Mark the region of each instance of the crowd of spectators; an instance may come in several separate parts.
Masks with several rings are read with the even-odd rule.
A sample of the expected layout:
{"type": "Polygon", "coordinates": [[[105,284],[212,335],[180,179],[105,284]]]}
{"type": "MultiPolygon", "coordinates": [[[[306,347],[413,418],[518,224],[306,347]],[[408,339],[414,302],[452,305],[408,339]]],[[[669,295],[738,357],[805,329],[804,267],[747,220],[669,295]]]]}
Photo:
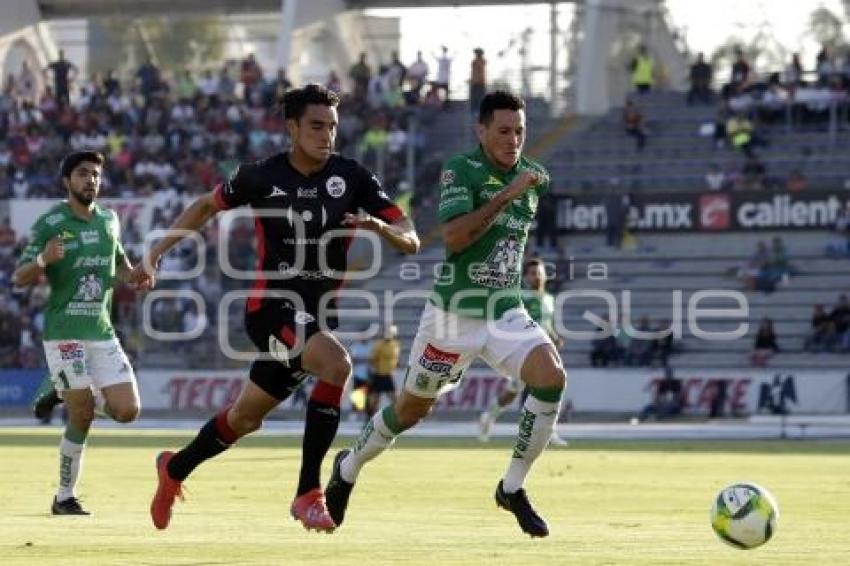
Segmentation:
{"type": "Polygon", "coordinates": [[[798,269],[791,262],[788,256],[788,252],[783,239],[779,236],[775,236],[771,241],[770,247],[765,241],[758,242],[752,255],[743,265],[729,269],[742,283],[744,289],[748,291],[760,291],[768,294],[774,292],[778,286],[788,284],[792,275],[800,273],[798,269]]]}
{"type": "Polygon", "coordinates": [[[846,294],[842,294],[828,313],[822,304],[814,304],[810,331],[806,339],[804,347],[806,351],[815,352],[850,352],[850,303],[846,294]]]}
{"type": "MultiPolygon", "coordinates": [[[[145,60],[130,76],[120,77],[114,72],[96,73],[84,81],[75,65],[60,51],[59,58],[48,66],[43,81],[26,62],[18,73],[4,78],[0,90],[0,199],[63,198],[66,193],[58,182],[56,169],[61,157],[71,150],[90,149],[101,151],[107,157],[100,197],[144,198],[153,203],[150,223],[142,226],[140,217],[131,213],[122,218],[122,238],[132,260],[137,262],[146,232],[169,226],[193,197],[208,191],[231,173],[239,162],[259,159],[285,149],[287,132],[278,101],[292,85],[284,69],[268,75],[253,56],[197,71],[187,68],[173,74],[160,68],[153,59],[145,60]]],[[[347,72],[345,88],[339,74],[331,70],[324,84],[341,96],[337,151],[358,159],[381,176],[384,187],[392,197],[409,188],[405,183],[408,148],[418,153],[425,142],[421,127],[414,136],[408,126],[414,118],[425,126],[449,104],[452,56],[445,47],[434,57],[434,73],[422,53],[407,67],[394,51],[386,63],[374,66],[364,52],[347,72]]],[[[7,283],[0,295],[0,331],[5,339],[0,354],[0,367],[27,367],[40,362],[34,346],[43,327],[42,309],[47,282],[29,289],[11,289],[10,278],[17,258],[26,242],[26,234],[16,234],[8,218],[0,218],[0,281],[7,283]]],[[[206,313],[199,312],[191,300],[169,299],[156,301],[151,312],[151,324],[161,332],[187,332],[205,322],[209,332],[216,322],[218,296],[241,284],[210,270],[190,282],[161,282],[163,288],[192,289],[206,298],[206,313]]],[[[136,297],[130,289],[117,287],[114,296],[115,321],[130,353],[141,345],[136,297]]],[[[253,228],[237,221],[230,240],[230,260],[237,269],[251,270],[253,263],[253,228]]],[[[163,260],[163,273],[189,268],[197,261],[195,246],[185,242],[163,260]]],[[[476,49],[470,72],[470,95],[480,100],[486,85],[486,60],[482,49],[476,49]]],[[[214,221],[205,231],[207,265],[217,265],[218,226],[214,221]]]]}
{"type": "MultiPolygon", "coordinates": [[[[622,365],[636,367],[648,367],[657,364],[662,367],[668,366],[669,357],[674,352],[674,339],[672,331],[662,338],[644,338],[632,335],[622,328],[613,328],[607,315],[602,317],[604,327],[599,330],[604,335],[592,340],[590,356],[589,360],[592,367],[607,367],[611,365],[622,365]]],[[[652,324],[648,316],[642,315],[634,329],[639,332],[645,333],[652,332],[660,332],[669,329],[669,321],[661,321],[657,324],[652,324]]]]}

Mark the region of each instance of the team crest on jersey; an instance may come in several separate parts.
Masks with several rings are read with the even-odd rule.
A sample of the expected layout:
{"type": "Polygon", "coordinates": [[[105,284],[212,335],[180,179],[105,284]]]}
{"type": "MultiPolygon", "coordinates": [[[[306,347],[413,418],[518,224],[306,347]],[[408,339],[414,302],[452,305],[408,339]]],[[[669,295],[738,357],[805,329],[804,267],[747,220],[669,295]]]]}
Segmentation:
{"type": "Polygon", "coordinates": [[[456,178],[455,173],[453,170],[448,169],[442,172],[441,179],[441,185],[446,186],[453,184],[456,178]]]}
{"type": "Polygon", "coordinates": [[[331,176],[326,183],[326,188],[329,195],[334,198],[339,198],[343,196],[346,190],[346,182],[342,177],[338,176],[331,176]]]}
{"type": "Polygon", "coordinates": [[[472,265],[470,271],[470,278],[476,283],[485,287],[504,289],[517,286],[519,281],[519,265],[522,252],[518,238],[514,235],[510,235],[496,244],[485,262],[472,265]]]}
{"type": "Polygon", "coordinates": [[[78,284],[78,289],[74,297],[74,299],[88,302],[101,300],[104,293],[104,285],[102,280],[93,273],[80,277],[78,284]]]}

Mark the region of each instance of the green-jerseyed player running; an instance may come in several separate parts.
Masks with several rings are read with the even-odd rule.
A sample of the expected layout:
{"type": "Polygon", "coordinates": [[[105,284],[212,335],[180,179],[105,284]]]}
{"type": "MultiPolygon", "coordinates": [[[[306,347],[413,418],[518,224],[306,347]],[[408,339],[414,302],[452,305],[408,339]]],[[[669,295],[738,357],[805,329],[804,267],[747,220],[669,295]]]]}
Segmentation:
{"type": "MultiPolygon", "coordinates": [[[[555,307],[554,297],[546,291],[547,276],[545,266],[541,259],[532,259],[526,263],[523,269],[523,282],[522,301],[531,319],[537,322],[559,349],[564,340],[557,334],[554,323],[555,307]]],[[[508,384],[500,394],[494,399],[489,407],[479,417],[480,439],[483,443],[489,441],[490,429],[499,416],[515,399],[522,385],[516,376],[507,375],[508,384]]],[[[559,436],[556,430],[553,430],[550,444],[558,446],[568,446],[568,441],[559,436]]],[[[522,404],[528,394],[528,388],[523,391],[522,404]]]]}
{"type": "Polygon", "coordinates": [[[439,395],[457,386],[464,372],[477,357],[501,373],[518,377],[529,386],[529,395],[522,408],[517,439],[506,472],[496,488],[496,504],[514,514],[522,530],[532,536],[547,536],[548,524],[535,512],[522,486],[532,464],[545,449],[555,425],[566,378],[558,352],[549,336],[530,318],[522,303],[520,285],[522,256],[540,194],[549,189],[549,178],[542,166],[520,155],[526,135],[524,101],[506,92],[492,92],[482,99],[476,131],[481,144],[476,150],[450,159],[442,172],[439,215],[447,256],[434,287],[434,292],[423,313],[411,350],[404,387],[396,402],[377,413],[366,425],[352,449],[340,451],[335,460],[333,474],[326,490],[327,507],[337,526],[342,523],[350,494],[363,466],[388,448],[397,436],[427,415],[439,395]]]}
{"type": "Polygon", "coordinates": [[[68,411],[68,419],[60,447],[59,487],[52,505],[54,515],[87,515],[76,496],[75,489],[80,473],[86,437],[93,419],[95,406],[118,422],[131,422],[139,414],[139,399],[133,370],[115,334],[110,318],[112,287],[116,280],[127,281],[132,268],[120,242],[120,226],[116,213],[95,203],[100,187],[104,157],[96,152],[83,151],[70,154],[63,159],[60,169],[61,181],[68,194],[68,199],[57,204],[36,220],[27,246],[24,250],[14,275],[15,285],[22,286],[34,284],[42,273],[46,273],[51,292],[46,309],[43,342],[49,370],[55,386],[68,411]]]}

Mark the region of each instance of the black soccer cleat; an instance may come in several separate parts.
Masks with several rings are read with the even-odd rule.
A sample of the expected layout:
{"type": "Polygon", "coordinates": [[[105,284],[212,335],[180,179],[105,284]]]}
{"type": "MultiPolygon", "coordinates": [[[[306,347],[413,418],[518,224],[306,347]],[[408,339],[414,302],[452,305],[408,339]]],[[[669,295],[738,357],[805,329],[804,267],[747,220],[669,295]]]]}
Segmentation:
{"type": "Polygon", "coordinates": [[[506,493],[503,488],[503,484],[500,480],[495,493],[495,499],[498,506],[514,514],[521,529],[532,537],[545,537],[549,535],[549,530],[546,521],[541,517],[537,513],[533,508],[523,488],[514,493],[506,493]]]}
{"type": "Polygon", "coordinates": [[[54,409],[58,405],[63,402],[54,388],[37,397],[32,407],[34,417],[43,423],[49,423],[54,409]]]}
{"type": "Polygon", "coordinates": [[[347,507],[349,498],[355,484],[346,481],[341,477],[340,467],[341,461],[350,453],[350,449],[344,449],[337,454],[334,459],[332,475],[325,489],[325,498],[328,511],[331,517],[338,527],[342,525],[347,507]]]}
{"type": "Polygon", "coordinates": [[[91,513],[83,509],[79,500],[75,497],[68,498],[60,502],[54,497],[53,503],[51,509],[53,515],[90,515],[91,513]]]}

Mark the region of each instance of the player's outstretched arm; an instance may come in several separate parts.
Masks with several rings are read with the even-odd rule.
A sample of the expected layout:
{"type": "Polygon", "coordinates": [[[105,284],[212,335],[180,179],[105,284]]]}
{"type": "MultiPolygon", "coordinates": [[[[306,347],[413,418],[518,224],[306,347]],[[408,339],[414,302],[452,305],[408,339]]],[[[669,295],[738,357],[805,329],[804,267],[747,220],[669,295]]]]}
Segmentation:
{"type": "Polygon", "coordinates": [[[219,212],[220,208],[217,204],[213,193],[209,193],[199,197],[188,207],[183,211],[168,229],[170,233],[153,245],[141,262],[133,270],[129,278],[129,282],[141,286],[152,286],[152,278],[162,256],[175,245],[181,241],[188,233],[197,231],[219,212]]]}
{"type": "Polygon", "coordinates": [[[346,213],[342,225],[372,230],[382,237],[394,247],[405,254],[416,254],[420,248],[420,240],[411,220],[405,216],[392,223],[388,223],[374,216],[365,213],[357,214],[346,213]]]}
{"type": "Polygon", "coordinates": [[[540,177],[535,171],[527,170],[521,173],[506,187],[485,205],[475,210],[452,219],[442,224],[442,235],[448,249],[453,253],[458,253],[473,243],[486,232],[497,217],[513,200],[530,188],[536,186],[540,181],[540,177]]]}
{"type": "Polygon", "coordinates": [[[26,263],[17,268],[13,274],[12,279],[15,286],[20,287],[31,285],[36,283],[45,270],[46,266],[59,260],[64,257],[64,245],[60,236],[56,236],[48,241],[43,250],[38,254],[34,260],[26,263]]]}

